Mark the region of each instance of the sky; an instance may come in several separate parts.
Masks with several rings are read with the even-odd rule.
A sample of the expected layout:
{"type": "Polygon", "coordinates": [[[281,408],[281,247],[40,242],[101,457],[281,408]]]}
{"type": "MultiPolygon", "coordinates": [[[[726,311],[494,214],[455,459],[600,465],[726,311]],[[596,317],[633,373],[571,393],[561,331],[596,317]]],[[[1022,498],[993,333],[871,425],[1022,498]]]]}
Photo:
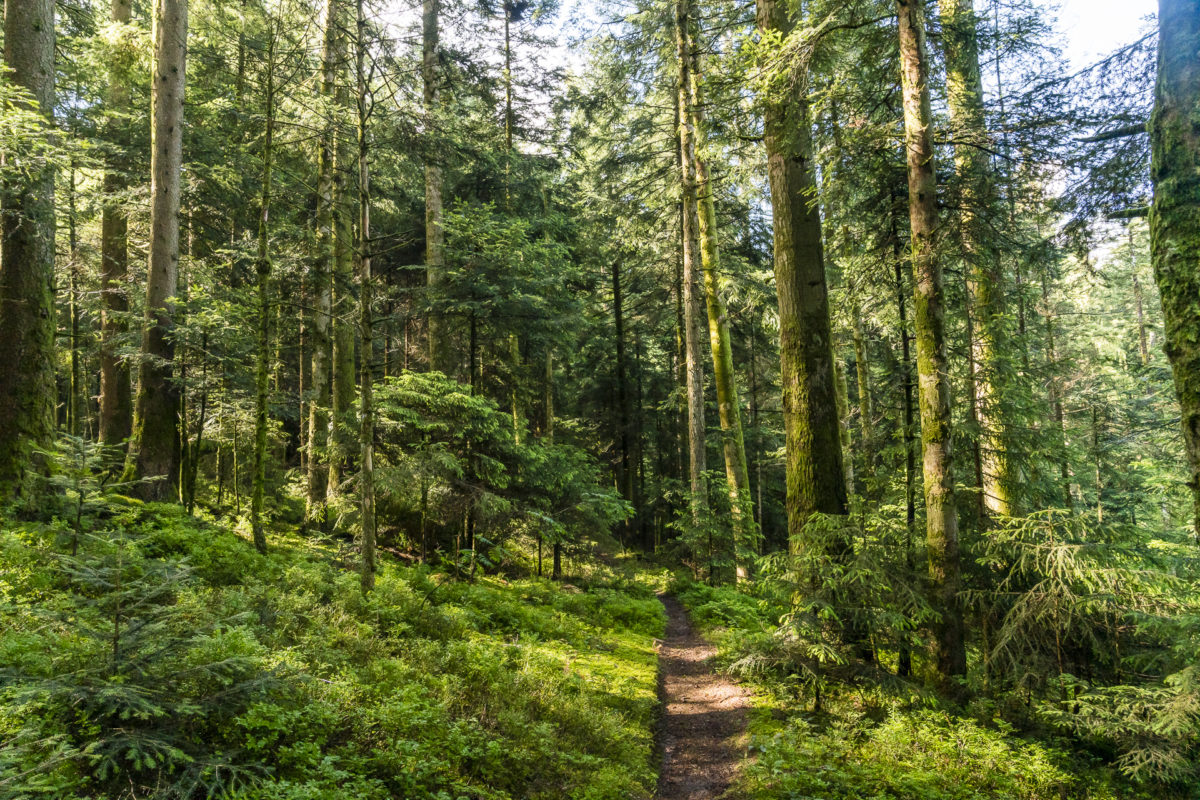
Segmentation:
{"type": "Polygon", "coordinates": [[[1157,13],[1158,0],[1058,0],[1060,5],[1058,29],[1064,37],[1065,53],[1076,70],[1121,46],[1137,40],[1149,28],[1145,18],[1157,13]]]}

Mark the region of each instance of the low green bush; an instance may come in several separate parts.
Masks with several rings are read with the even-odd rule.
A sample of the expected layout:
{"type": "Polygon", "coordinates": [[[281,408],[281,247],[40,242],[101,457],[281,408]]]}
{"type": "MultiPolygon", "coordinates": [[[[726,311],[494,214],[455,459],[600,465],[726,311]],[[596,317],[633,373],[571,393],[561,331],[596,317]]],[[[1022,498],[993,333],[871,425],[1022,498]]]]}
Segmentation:
{"type": "Polygon", "coordinates": [[[170,506],[113,503],[95,534],[83,537],[76,559],[66,557],[55,525],[0,526],[0,798],[225,796],[249,800],[404,797],[413,800],[621,800],[650,797],[655,781],[652,734],[657,704],[653,638],[663,633],[663,610],[648,587],[597,580],[569,588],[542,579],[457,581],[422,567],[382,566],[375,591],[366,598],[335,550],[277,531],[269,555],[259,556],[242,536],[222,523],[197,521],[170,506]],[[117,669],[106,644],[119,627],[130,666],[117,669]]]}

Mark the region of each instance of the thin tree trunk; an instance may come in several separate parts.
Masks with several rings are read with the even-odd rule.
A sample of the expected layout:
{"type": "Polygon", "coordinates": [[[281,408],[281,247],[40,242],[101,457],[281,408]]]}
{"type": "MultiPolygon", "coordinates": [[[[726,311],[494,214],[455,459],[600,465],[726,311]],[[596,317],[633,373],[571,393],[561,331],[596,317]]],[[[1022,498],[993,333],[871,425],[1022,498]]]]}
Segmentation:
{"type": "Polygon", "coordinates": [[[188,514],[194,512],[196,487],[203,438],[207,417],[209,393],[208,378],[208,346],[209,336],[206,329],[202,335],[201,346],[201,393],[199,405],[197,426],[195,442],[189,450],[190,456],[186,470],[184,488],[184,499],[188,514]]]}
{"type": "Polygon", "coordinates": [[[1131,276],[1135,305],[1140,360],[1143,367],[1148,366],[1149,362],[1149,345],[1144,306],[1144,296],[1140,280],[1138,275],[1139,269],[1135,244],[1133,227],[1131,223],[1127,229],[1131,276]]]}
{"type": "Polygon", "coordinates": [[[1043,312],[1045,316],[1045,339],[1046,365],[1051,377],[1049,384],[1049,400],[1055,419],[1056,430],[1060,438],[1056,445],[1061,486],[1065,508],[1074,510],[1074,500],[1071,489],[1071,479],[1067,432],[1064,407],[1062,382],[1058,374],[1055,332],[1049,294],[1049,278],[1043,269],[1041,285],[1043,312]]]}
{"type": "Polygon", "coordinates": [[[748,469],[728,316],[724,298],[724,282],[721,276],[714,191],[706,156],[707,134],[703,110],[703,83],[697,46],[692,36],[692,0],[682,0],[676,23],[682,27],[678,34],[682,39],[683,56],[689,60],[684,107],[691,113],[693,133],[691,152],[698,204],[698,228],[709,336],[728,489],[734,533],[734,562],[737,576],[744,577],[748,574],[748,556],[753,552],[756,535],[751,507],[748,469]]]}
{"type": "Polygon", "coordinates": [[[368,153],[369,78],[366,73],[366,20],[364,14],[364,0],[357,0],[357,28],[356,55],[359,234],[356,252],[359,263],[361,351],[360,422],[360,468],[358,486],[360,497],[361,584],[364,594],[374,589],[376,568],[376,526],[373,452],[374,444],[373,373],[372,262],[370,230],[370,179],[368,153]]]}
{"type": "Polygon", "coordinates": [[[174,302],[177,288],[179,259],[179,213],[181,194],[183,111],[186,66],[187,0],[156,0],[154,22],[154,59],[152,93],[152,132],[150,249],[145,318],[136,407],[136,420],[131,453],[134,467],[132,476],[148,480],[140,490],[145,499],[163,500],[175,495],[179,473],[180,444],[179,417],[179,392],[172,378],[173,350],[172,337],[174,302]]]}
{"type": "MultiPolygon", "coordinates": [[[[267,545],[263,521],[263,511],[265,494],[268,429],[268,416],[271,319],[270,288],[271,262],[269,247],[270,228],[269,223],[271,196],[275,101],[274,66],[275,30],[268,31],[266,60],[265,115],[266,119],[262,153],[262,179],[256,267],[258,308],[255,435],[254,468],[251,508],[251,524],[255,547],[261,553],[266,553],[267,545]]],[[[276,23],[272,20],[267,23],[273,28],[276,23]]]]}
{"type": "MultiPolygon", "coordinates": [[[[619,451],[619,460],[617,464],[617,479],[618,489],[625,500],[634,503],[634,472],[632,464],[631,419],[626,358],[622,287],[620,263],[614,259],[611,268],[611,281],[613,296],[617,401],[617,440],[619,451]]],[[[627,542],[632,528],[631,521],[627,519],[623,523],[627,542]]],[[[635,509],[635,513],[640,513],[640,509],[635,509]]]]}
{"type": "MultiPolygon", "coordinates": [[[[434,134],[438,121],[440,86],[439,25],[441,0],[423,0],[423,52],[422,71],[426,142],[425,171],[425,255],[428,285],[435,289],[442,279],[445,266],[445,244],[443,224],[443,180],[442,171],[434,151],[434,134]]],[[[434,313],[428,319],[429,368],[453,377],[457,370],[459,361],[453,350],[449,320],[442,315],[434,313]]]]}
{"type": "MultiPolygon", "coordinates": [[[[55,350],[56,318],[54,311],[54,168],[48,164],[25,176],[14,176],[0,188],[0,234],[0,381],[0,501],[18,493],[33,460],[30,447],[49,445],[55,430],[55,350]]],[[[48,121],[52,117],[54,100],[54,3],[49,0],[10,0],[5,5],[4,34],[4,63],[12,70],[8,77],[14,84],[28,90],[48,121]]]]}
{"type": "Polygon", "coordinates": [[[1193,497],[1195,534],[1200,541],[1200,350],[1196,333],[1200,328],[1200,271],[1196,266],[1200,261],[1200,133],[1194,121],[1200,101],[1200,0],[1159,0],[1159,46],[1155,106],[1150,125],[1154,198],[1150,216],[1151,258],[1162,301],[1166,352],[1173,369],[1175,386],[1180,403],[1183,435],[1191,476],[1189,482],[1193,497]]]}
{"type": "MultiPolygon", "coordinates": [[[[119,168],[120,156],[114,153],[107,160],[103,182],[104,200],[101,224],[101,264],[100,287],[101,313],[99,442],[120,447],[131,434],[133,409],[129,363],[118,354],[119,342],[127,330],[125,315],[129,308],[127,289],[127,215],[117,196],[125,189],[125,180],[119,168]]],[[[110,71],[106,105],[114,114],[127,111],[129,104],[129,88],[124,82],[122,72],[115,68],[110,71]]],[[[113,23],[124,25],[131,20],[131,0],[112,0],[110,18],[113,23]]],[[[111,118],[105,127],[110,144],[127,144],[119,121],[111,118]]]]}
{"type": "Polygon", "coordinates": [[[72,160],[68,176],[68,232],[69,266],[68,272],[69,286],[69,363],[70,369],[67,413],[68,421],[67,429],[72,436],[80,436],[82,428],[80,420],[81,410],[86,414],[79,347],[80,339],[80,296],[79,275],[80,257],[77,232],[76,177],[76,164],[72,160]]]}
{"type": "Polygon", "coordinates": [[[337,124],[338,79],[343,67],[344,52],[342,0],[327,0],[322,62],[321,95],[330,106],[331,116],[323,121],[320,143],[317,191],[317,231],[318,253],[313,263],[314,309],[311,328],[311,351],[307,486],[305,519],[322,527],[326,521],[326,504],[329,480],[329,455],[327,451],[330,425],[333,288],[332,278],[337,257],[339,232],[335,222],[341,198],[334,193],[340,184],[335,175],[338,167],[337,124]]]}
{"type": "Polygon", "coordinates": [[[700,322],[702,314],[698,274],[699,264],[697,192],[692,155],[694,148],[693,120],[688,108],[687,88],[690,84],[690,70],[685,37],[688,0],[676,0],[676,40],[679,75],[677,84],[679,147],[682,201],[682,284],[686,388],[690,497],[693,519],[698,520],[701,509],[707,504],[704,402],[704,385],[700,322]]]}
{"type": "Polygon", "coordinates": [[[874,473],[874,445],[873,422],[874,413],[871,390],[866,332],[858,299],[856,296],[852,302],[853,326],[852,330],[858,398],[859,424],[860,439],[859,448],[862,453],[862,475],[860,482],[865,492],[874,473]]]}
{"type": "Polygon", "coordinates": [[[914,277],[915,326],[927,529],[926,533],[931,599],[940,616],[934,643],[935,658],[943,691],[956,692],[955,679],[965,673],[966,667],[962,614],[958,599],[960,576],[957,517],[955,512],[950,402],[945,337],[942,269],[934,241],[938,232],[937,187],[931,130],[932,124],[928,84],[928,59],[925,42],[925,18],[922,0],[898,0],[900,49],[914,277]]]}
{"type": "MultiPolygon", "coordinates": [[[[780,75],[764,104],[764,138],[771,189],[774,236],[774,267],[779,307],[781,368],[786,454],[788,541],[794,551],[802,546],[805,525],[814,512],[843,516],[847,508],[847,490],[842,460],[827,289],[819,211],[810,200],[817,194],[806,89],[806,75],[780,75]]],[[[785,4],[777,0],[757,0],[758,29],[788,35],[794,26],[785,4]]]]}
{"type": "MultiPolygon", "coordinates": [[[[333,195],[332,205],[334,238],[332,286],[333,332],[331,374],[331,406],[330,438],[327,444],[327,497],[332,498],[340,494],[355,446],[354,427],[355,384],[355,300],[353,290],[355,266],[355,241],[352,223],[353,216],[346,184],[354,156],[344,137],[336,136],[334,142],[333,195]]],[[[333,43],[336,65],[343,64],[346,58],[344,31],[349,27],[342,7],[344,0],[331,0],[337,3],[337,27],[333,43]]],[[[334,83],[334,119],[339,123],[346,122],[345,115],[350,106],[349,90],[345,81],[339,80],[334,83]]]]}
{"type": "MultiPolygon", "coordinates": [[[[916,570],[913,543],[916,526],[916,505],[915,501],[917,448],[913,392],[913,374],[902,262],[902,254],[896,217],[900,210],[894,206],[891,220],[894,272],[901,343],[902,392],[903,418],[903,444],[904,448],[906,529],[904,549],[904,556],[909,575],[916,577],[916,570]]],[[[911,675],[911,643],[908,635],[902,634],[898,663],[898,675],[905,677],[911,675]]]]}

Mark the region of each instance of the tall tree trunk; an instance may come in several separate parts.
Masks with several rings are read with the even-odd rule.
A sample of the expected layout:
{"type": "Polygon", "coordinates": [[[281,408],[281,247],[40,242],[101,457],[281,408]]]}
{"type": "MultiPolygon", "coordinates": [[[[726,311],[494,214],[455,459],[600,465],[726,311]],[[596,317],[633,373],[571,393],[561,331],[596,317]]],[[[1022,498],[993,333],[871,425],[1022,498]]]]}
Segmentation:
{"type": "Polygon", "coordinates": [[[1200,0],[1159,0],[1159,45],[1155,105],[1150,125],[1154,198],[1150,216],[1151,257],[1162,303],[1164,319],[1165,349],[1173,369],[1176,392],[1180,400],[1183,435],[1191,476],[1189,482],[1193,497],[1195,533],[1200,539],[1200,348],[1196,333],[1200,328],[1200,268],[1200,142],[1200,128],[1196,124],[1196,109],[1200,107],[1200,0]]]}
{"type": "MultiPolygon", "coordinates": [[[[626,357],[623,303],[620,262],[614,259],[611,269],[611,279],[613,295],[617,399],[617,436],[619,452],[619,460],[617,464],[617,481],[618,489],[625,500],[633,504],[635,472],[632,465],[631,418],[626,357]]],[[[628,519],[623,524],[628,542],[632,524],[628,519]]],[[[635,513],[640,513],[640,509],[635,509],[635,513]]]]}
{"type": "Polygon", "coordinates": [[[699,512],[708,501],[704,474],[706,469],[703,358],[701,350],[701,291],[699,286],[698,201],[692,154],[694,150],[693,116],[689,113],[688,90],[690,83],[690,60],[687,56],[685,32],[687,24],[688,0],[676,0],[676,39],[679,76],[677,86],[679,146],[678,156],[681,176],[682,210],[682,284],[687,415],[690,497],[693,519],[698,519],[699,512]]]}
{"type": "Polygon", "coordinates": [[[728,489],[734,533],[734,561],[737,574],[743,577],[747,574],[747,558],[753,553],[756,536],[751,508],[749,478],[729,323],[724,297],[724,281],[721,277],[714,188],[706,156],[707,134],[704,116],[703,81],[697,47],[692,35],[692,0],[684,0],[676,23],[682,27],[678,34],[683,40],[684,57],[689,59],[689,71],[685,104],[692,117],[693,137],[690,156],[693,160],[698,204],[698,229],[709,335],[728,489]]]}
{"type": "MultiPolygon", "coordinates": [[[[795,549],[802,545],[804,527],[813,512],[837,515],[846,514],[847,496],[841,449],[827,289],[819,211],[810,201],[816,193],[808,104],[804,95],[807,76],[779,75],[772,92],[764,99],[764,137],[772,202],[774,238],[774,269],[779,306],[781,373],[786,450],[786,498],[789,546],[795,549]]],[[[757,0],[757,23],[760,30],[787,36],[795,26],[781,0],[757,0]]]]}
{"type": "Polygon", "coordinates": [[[328,494],[329,460],[327,450],[330,424],[331,382],[333,274],[337,256],[339,231],[334,227],[340,198],[335,194],[337,162],[337,118],[338,80],[344,65],[342,0],[327,0],[322,62],[321,93],[330,110],[330,117],[324,120],[320,141],[317,193],[317,232],[318,252],[313,264],[314,312],[312,316],[310,385],[306,519],[319,525],[325,522],[325,506],[328,494]]]}
{"type": "Polygon", "coordinates": [[[935,248],[938,225],[937,188],[932,137],[923,0],[898,0],[899,32],[913,267],[916,347],[927,529],[926,533],[931,599],[940,616],[934,644],[935,657],[943,691],[954,692],[956,677],[965,674],[966,666],[962,614],[957,595],[960,583],[958,529],[954,495],[950,401],[945,338],[942,267],[935,248]]]}
{"type": "Polygon", "coordinates": [[[995,195],[990,170],[977,35],[977,19],[972,0],[939,0],[943,27],[948,105],[954,129],[954,163],[961,196],[960,230],[974,334],[970,344],[975,369],[973,379],[974,411],[979,432],[977,442],[984,510],[993,516],[1011,514],[1008,468],[1004,442],[1004,426],[998,394],[998,354],[1002,346],[1003,289],[998,260],[984,248],[983,216],[995,195]]]}
{"type": "MultiPolygon", "coordinates": [[[[0,501],[19,492],[31,462],[31,446],[48,446],[54,434],[56,389],[54,368],[56,321],[54,306],[54,168],[47,165],[22,177],[15,176],[2,187],[0,265],[0,501]]],[[[54,3],[48,0],[10,0],[5,5],[4,60],[13,83],[29,91],[48,120],[52,117],[54,100],[54,3]]]]}
{"type": "Polygon", "coordinates": [[[86,403],[84,395],[80,353],[80,287],[79,283],[80,257],[77,230],[76,174],[77,168],[73,159],[68,174],[68,207],[67,222],[68,226],[69,334],[69,386],[67,412],[67,430],[73,436],[82,436],[81,414],[86,416],[86,403]]]}
{"type": "MultiPolygon", "coordinates": [[[[354,175],[350,171],[354,156],[344,137],[336,137],[334,145],[333,221],[334,229],[334,250],[332,284],[333,331],[331,377],[331,415],[327,473],[328,477],[327,497],[335,497],[340,493],[355,445],[354,428],[355,384],[355,300],[353,291],[356,247],[352,222],[352,208],[346,186],[346,175],[354,175]]],[[[337,81],[334,97],[334,118],[340,122],[346,121],[344,115],[350,106],[349,89],[344,81],[337,81]]],[[[342,64],[346,56],[343,40],[339,34],[336,44],[337,63],[342,64]]],[[[338,20],[344,19],[340,9],[343,0],[335,0],[339,6],[338,20]]],[[[349,26],[343,21],[338,27],[338,33],[349,26]]]]}
{"type": "MultiPolygon", "coordinates": [[[[129,363],[117,354],[119,343],[127,328],[124,316],[128,311],[127,278],[128,257],[127,242],[127,213],[117,197],[125,188],[125,180],[120,169],[121,156],[114,152],[107,160],[103,184],[105,200],[102,210],[101,231],[101,264],[100,287],[101,313],[99,442],[113,446],[122,445],[131,434],[133,409],[129,363]]],[[[109,73],[106,103],[111,113],[118,114],[128,111],[130,93],[121,70],[113,68],[109,73]]],[[[131,0],[112,0],[110,18],[113,23],[124,25],[131,21],[131,0]]],[[[110,116],[106,132],[110,145],[125,145],[127,141],[120,120],[110,116]]]]}
{"type": "Polygon", "coordinates": [[[271,262],[269,246],[270,227],[269,222],[271,197],[275,91],[274,74],[275,22],[269,19],[268,24],[272,29],[268,34],[266,57],[265,126],[262,154],[262,169],[261,199],[256,262],[257,294],[258,304],[255,439],[251,509],[251,524],[255,548],[261,553],[266,553],[267,545],[262,519],[265,494],[268,429],[268,415],[271,318],[270,287],[271,262]]]}
{"type": "Polygon", "coordinates": [[[370,179],[368,153],[369,78],[366,72],[366,20],[364,14],[364,0],[357,0],[356,29],[357,143],[359,216],[356,255],[359,263],[361,352],[360,421],[360,468],[358,486],[360,501],[361,585],[364,593],[374,589],[376,568],[376,526],[373,451],[374,447],[373,372],[372,263],[370,227],[370,179]]]}
{"type": "Polygon", "coordinates": [[[133,475],[150,481],[142,485],[141,493],[148,499],[163,500],[174,496],[179,473],[179,390],[172,379],[173,351],[172,335],[174,302],[177,288],[179,260],[179,214],[181,190],[183,112],[186,60],[187,0],[156,0],[154,22],[154,57],[152,95],[152,131],[150,248],[145,318],[136,407],[136,418],[131,455],[134,465],[133,475]]]}
{"type": "MultiPolygon", "coordinates": [[[[424,176],[425,184],[425,255],[428,286],[437,287],[442,278],[445,265],[445,244],[443,222],[443,175],[435,150],[435,131],[439,121],[438,117],[440,86],[439,28],[440,0],[423,0],[423,51],[422,72],[426,143],[424,176]]],[[[430,315],[428,323],[429,368],[453,377],[457,370],[459,359],[454,351],[448,318],[436,313],[430,315]]]]}
{"type": "MultiPolygon", "coordinates": [[[[894,203],[891,218],[891,231],[894,271],[901,346],[903,429],[902,433],[904,450],[906,530],[904,548],[904,558],[909,574],[915,577],[916,571],[913,543],[916,526],[916,505],[915,501],[917,452],[915,418],[913,396],[913,373],[902,261],[902,253],[897,220],[899,209],[894,203]]],[[[906,677],[911,675],[912,667],[911,658],[912,646],[908,635],[902,634],[898,663],[898,675],[906,677]]]]}
{"type": "Polygon", "coordinates": [[[1143,367],[1148,366],[1149,362],[1149,346],[1144,307],[1144,296],[1138,274],[1138,267],[1132,225],[1128,230],[1132,286],[1134,297],[1137,326],[1140,361],[1143,367]]]}
{"type": "Polygon", "coordinates": [[[1049,278],[1044,268],[1041,279],[1041,292],[1045,326],[1045,349],[1047,370],[1051,377],[1049,383],[1049,400],[1055,419],[1056,432],[1059,439],[1055,443],[1058,456],[1059,475],[1064,505],[1067,509],[1074,510],[1074,501],[1071,489],[1071,476],[1066,423],[1063,399],[1063,387],[1058,372],[1055,331],[1049,293],[1049,278]]]}
{"type": "Polygon", "coordinates": [[[873,422],[874,412],[871,391],[866,331],[858,298],[854,297],[852,301],[853,328],[852,332],[855,357],[856,381],[858,396],[859,426],[860,438],[859,448],[862,453],[863,468],[860,483],[865,492],[874,473],[874,449],[873,422]]]}

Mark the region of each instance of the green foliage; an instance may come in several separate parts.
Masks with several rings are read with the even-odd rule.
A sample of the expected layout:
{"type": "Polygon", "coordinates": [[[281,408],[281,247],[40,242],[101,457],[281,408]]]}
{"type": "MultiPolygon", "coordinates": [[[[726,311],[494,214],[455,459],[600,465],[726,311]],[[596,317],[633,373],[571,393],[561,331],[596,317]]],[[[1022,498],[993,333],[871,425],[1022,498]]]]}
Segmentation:
{"type": "Polygon", "coordinates": [[[53,525],[3,525],[0,534],[0,659],[6,665],[0,695],[0,797],[42,796],[304,798],[603,798],[648,797],[654,780],[651,732],[657,700],[652,639],[663,630],[662,608],[649,588],[625,580],[564,588],[542,580],[456,582],[424,569],[398,569],[384,562],[375,592],[363,598],[355,575],[338,567],[339,553],[279,533],[271,556],[258,556],[245,538],[220,525],[197,522],[176,507],[111,501],[96,508],[95,533],[83,537],[77,559],[61,554],[53,525]]]}
{"type": "Polygon", "coordinates": [[[1063,754],[1042,745],[1025,742],[970,720],[956,720],[941,712],[903,713],[895,710],[880,724],[873,726],[867,718],[853,716],[824,730],[797,719],[756,745],[757,759],[749,766],[746,777],[747,797],[757,800],[817,797],[856,797],[889,800],[1056,800],[1067,797],[1102,797],[1106,794],[1078,793],[1079,781],[1064,764],[1063,754]]]}

